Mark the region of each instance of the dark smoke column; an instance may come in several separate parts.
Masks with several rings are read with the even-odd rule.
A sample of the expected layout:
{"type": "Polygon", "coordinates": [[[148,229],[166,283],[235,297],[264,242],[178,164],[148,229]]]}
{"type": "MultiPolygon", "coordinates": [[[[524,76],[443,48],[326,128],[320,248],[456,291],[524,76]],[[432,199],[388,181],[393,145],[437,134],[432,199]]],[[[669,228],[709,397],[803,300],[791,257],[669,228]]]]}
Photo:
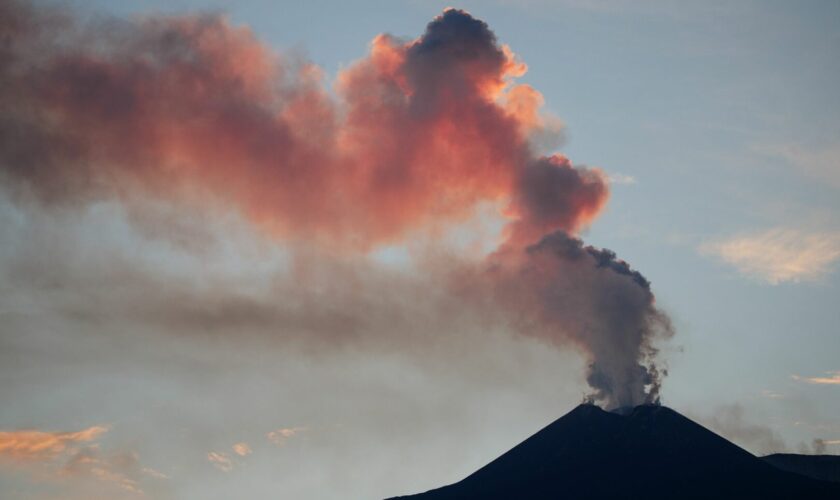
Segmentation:
{"type": "Polygon", "coordinates": [[[626,262],[617,259],[613,252],[588,246],[562,232],[557,232],[545,237],[537,244],[528,249],[531,258],[550,281],[536,284],[548,323],[571,336],[571,340],[583,346],[591,357],[586,380],[594,390],[592,396],[608,408],[634,406],[645,403],[658,403],[662,376],[667,374],[656,365],[657,350],[653,345],[654,339],[670,337],[673,333],[669,318],[656,307],[649,283],[639,272],[632,270],[626,262]],[[567,299],[572,295],[578,295],[579,299],[567,299]]]}
{"type": "MultiPolygon", "coordinates": [[[[596,217],[608,199],[608,185],[600,171],[573,166],[568,159],[560,155],[545,157],[534,156],[526,141],[523,159],[513,165],[509,212],[515,218],[507,227],[507,241],[490,259],[484,286],[496,291],[497,298],[518,317],[521,330],[560,346],[572,344],[584,352],[589,362],[586,380],[593,389],[591,397],[609,408],[658,402],[663,371],[656,364],[655,339],[670,337],[673,333],[669,317],[656,307],[649,281],[610,251],[583,245],[581,240],[571,235],[596,217]]],[[[479,68],[488,74],[503,75],[507,59],[487,25],[462,11],[448,10],[428,26],[426,34],[418,40],[409,52],[408,64],[412,64],[411,55],[421,59],[414,66],[433,70],[410,72],[424,75],[423,83],[435,82],[435,91],[419,92],[422,97],[453,94],[464,88],[459,82],[447,82],[454,88],[440,88],[440,75],[450,75],[449,66],[454,65],[469,75],[469,68],[479,68]]]]}

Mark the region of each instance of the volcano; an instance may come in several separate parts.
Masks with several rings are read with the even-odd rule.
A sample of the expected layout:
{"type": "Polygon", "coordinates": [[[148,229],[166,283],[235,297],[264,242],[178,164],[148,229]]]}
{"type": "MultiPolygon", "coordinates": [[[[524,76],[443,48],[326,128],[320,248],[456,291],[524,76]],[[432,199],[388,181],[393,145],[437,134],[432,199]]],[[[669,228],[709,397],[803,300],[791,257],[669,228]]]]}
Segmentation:
{"type": "Polygon", "coordinates": [[[671,409],[657,405],[645,405],[609,412],[590,404],[582,404],[498,458],[459,482],[423,493],[395,498],[404,500],[497,499],[643,499],[840,499],[840,484],[817,480],[777,468],[671,409]]]}

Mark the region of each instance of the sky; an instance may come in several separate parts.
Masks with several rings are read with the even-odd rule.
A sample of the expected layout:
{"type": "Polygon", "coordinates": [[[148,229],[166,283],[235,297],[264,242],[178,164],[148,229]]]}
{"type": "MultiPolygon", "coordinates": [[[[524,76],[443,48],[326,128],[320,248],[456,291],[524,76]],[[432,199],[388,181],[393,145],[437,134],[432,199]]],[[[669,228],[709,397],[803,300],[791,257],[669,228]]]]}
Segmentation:
{"type": "Polygon", "coordinates": [[[840,97],[840,4],[833,2],[511,1],[449,2],[83,1],[0,2],[4,47],[0,55],[0,163],[0,491],[6,499],[145,498],[378,498],[421,491],[461,479],[588,398],[607,407],[661,401],[757,454],[781,452],[840,454],[840,97]]]}

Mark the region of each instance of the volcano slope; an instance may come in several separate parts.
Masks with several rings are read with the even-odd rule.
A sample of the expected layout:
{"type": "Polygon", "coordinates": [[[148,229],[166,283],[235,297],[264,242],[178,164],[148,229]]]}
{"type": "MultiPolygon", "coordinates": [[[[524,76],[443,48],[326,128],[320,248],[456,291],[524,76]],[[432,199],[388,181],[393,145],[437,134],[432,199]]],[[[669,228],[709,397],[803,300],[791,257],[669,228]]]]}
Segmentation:
{"type": "Polygon", "coordinates": [[[420,494],[398,497],[403,500],[498,499],[598,499],[605,498],[638,499],[840,499],[840,484],[821,481],[779,469],[669,408],[657,405],[646,405],[610,412],[590,404],[583,404],[538,432],[495,460],[459,482],[420,494]]]}

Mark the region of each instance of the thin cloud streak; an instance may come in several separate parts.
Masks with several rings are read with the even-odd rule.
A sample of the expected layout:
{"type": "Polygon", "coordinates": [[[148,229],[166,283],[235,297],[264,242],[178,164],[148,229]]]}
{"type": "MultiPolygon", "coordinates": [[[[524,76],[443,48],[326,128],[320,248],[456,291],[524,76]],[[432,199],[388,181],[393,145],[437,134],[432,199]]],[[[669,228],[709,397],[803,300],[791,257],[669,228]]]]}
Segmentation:
{"type": "Polygon", "coordinates": [[[743,275],[774,285],[787,282],[817,281],[832,271],[832,266],[840,257],[840,233],[832,232],[818,232],[810,233],[799,230],[786,228],[775,228],[767,231],[740,236],[736,236],[702,244],[699,248],[700,254],[714,257],[734,267],[743,275]]]}
{"type": "Polygon", "coordinates": [[[826,377],[804,377],[797,375],[792,375],[791,378],[795,380],[812,384],[823,385],[840,385],[840,371],[830,371],[826,373],[826,377]]]}
{"type": "Polygon", "coordinates": [[[227,454],[223,452],[208,452],[207,456],[207,460],[215,467],[223,472],[227,473],[233,470],[233,462],[227,454]]]}
{"type": "Polygon", "coordinates": [[[630,175],[618,173],[614,173],[612,174],[608,174],[607,181],[611,184],[628,185],[632,185],[638,183],[635,177],[630,175]]]}
{"type": "Polygon", "coordinates": [[[49,432],[34,430],[6,431],[0,432],[0,457],[20,461],[46,461],[51,460],[76,445],[93,441],[109,430],[103,426],[94,426],[77,432],[49,432]]]}
{"type": "Polygon", "coordinates": [[[768,390],[762,390],[761,392],[761,396],[765,398],[772,399],[783,399],[786,397],[782,394],[774,391],[768,390]]]}
{"type": "Polygon", "coordinates": [[[284,446],[288,440],[293,437],[306,430],[306,427],[293,427],[291,428],[282,428],[269,432],[266,436],[268,440],[277,446],[284,446]]]}
{"type": "Polygon", "coordinates": [[[840,144],[818,147],[808,147],[798,144],[785,144],[787,145],[757,146],[756,150],[760,153],[779,158],[811,178],[828,184],[835,188],[840,189],[840,144]]]}

